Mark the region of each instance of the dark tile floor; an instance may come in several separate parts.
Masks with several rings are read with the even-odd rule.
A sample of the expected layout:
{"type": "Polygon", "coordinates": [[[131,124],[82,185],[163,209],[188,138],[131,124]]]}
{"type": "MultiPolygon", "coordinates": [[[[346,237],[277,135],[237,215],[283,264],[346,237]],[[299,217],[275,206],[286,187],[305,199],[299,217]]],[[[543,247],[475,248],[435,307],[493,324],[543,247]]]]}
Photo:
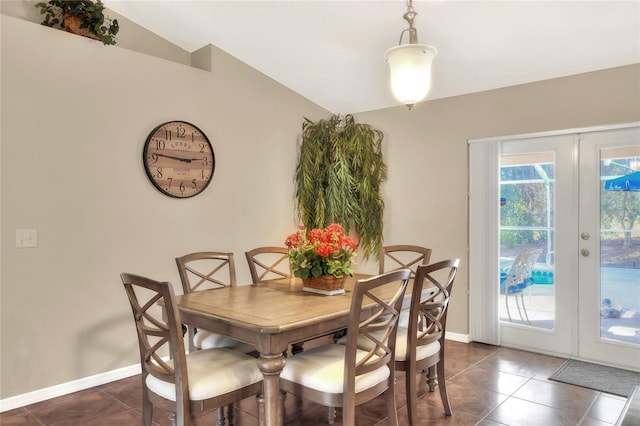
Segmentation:
{"type": "MultiPolygon", "coordinates": [[[[583,388],[551,381],[547,379],[564,360],[559,358],[476,343],[467,344],[447,341],[446,381],[453,411],[452,417],[445,417],[438,392],[429,393],[424,381],[420,380],[419,414],[422,425],[572,425],[610,425],[615,424],[626,402],[624,398],[583,388]]],[[[136,376],[0,414],[0,424],[4,426],[17,425],[114,425],[123,426],[140,424],[141,394],[140,376],[136,376]]],[[[290,395],[285,401],[285,426],[326,425],[326,408],[298,400],[290,395]]],[[[379,398],[358,408],[356,426],[370,426],[387,425],[383,401],[379,398]]],[[[236,424],[240,426],[257,426],[255,398],[248,398],[237,405],[236,424]]],[[[408,425],[404,388],[404,374],[398,372],[398,383],[396,395],[400,425],[408,425]]],[[[198,425],[215,425],[215,412],[197,418],[194,423],[198,425]]],[[[167,413],[155,411],[153,424],[168,425],[167,413]]],[[[335,425],[342,425],[339,409],[335,425]]]]}

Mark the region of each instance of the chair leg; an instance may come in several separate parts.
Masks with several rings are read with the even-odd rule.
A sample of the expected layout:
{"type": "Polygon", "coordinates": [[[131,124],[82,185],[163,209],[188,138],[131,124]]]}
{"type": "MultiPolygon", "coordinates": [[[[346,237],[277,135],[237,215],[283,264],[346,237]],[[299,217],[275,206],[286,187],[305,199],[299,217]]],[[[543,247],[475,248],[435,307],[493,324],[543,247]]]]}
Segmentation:
{"type": "Polygon", "coordinates": [[[505,303],[508,317],[510,323],[511,321],[512,323],[512,319],[510,314],[508,298],[508,293],[505,289],[505,296],[504,294],[505,299],[505,303]]]}
{"type": "Polygon", "coordinates": [[[389,418],[388,424],[391,426],[398,426],[398,422],[396,405],[395,398],[395,387],[391,387],[384,392],[387,406],[387,411],[389,418]]]}
{"type": "Polygon", "coordinates": [[[333,425],[335,422],[336,416],[336,412],[335,407],[327,407],[327,421],[329,425],[333,425]]]}
{"type": "Polygon", "coordinates": [[[172,426],[188,426],[190,422],[190,412],[189,401],[184,399],[179,395],[177,395],[176,407],[175,418],[175,423],[172,423],[172,426]]]}
{"type": "Polygon", "coordinates": [[[525,316],[527,323],[530,324],[530,320],[529,320],[525,305],[524,296],[524,291],[522,294],[522,306],[525,316]]]}
{"type": "Polygon", "coordinates": [[[418,424],[417,415],[417,398],[416,373],[415,365],[407,367],[405,374],[406,394],[407,410],[409,422],[410,426],[415,424],[416,425],[418,424]]]}
{"type": "Polygon", "coordinates": [[[265,426],[264,422],[265,414],[265,403],[264,396],[262,392],[261,392],[256,395],[256,399],[258,410],[258,412],[259,426],[265,426]]]}
{"type": "Polygon", "coordinates": [[[448,397],[444,372],[444,362],[442,358],[437,364],[438,385],[442,402],[445,412],[446,416],[451,416],[452,412],[450,404],[448,397]]]}
{"type": "MultiPolygon", "coordinates": [[[[517,293],[514,297],[515,299],[518,312],[519,315],[521,320],[524,320],[524,316],[523,316],[521,311],[520,304],[518,297],[518,295],[517,293]]],[[[522,295],[522,293],[519,294],[522,295]]]]}
{"type": "Polygon", "coordinates": [[[429,389],[430,392],[434,392],[436,387],[437,384],[438,386],[438,376],[436,372],[435,366],[432,366],[428,368],[427,377],[427,382],[429,389]]]}
{"type": "Polygon", "coordinates": [[[527,324],[531,324],[527,314],[525,306],[524,297],[524,292],[523,290],[520,294],[521,297],[520,297],[522,305],[522,310],[524,313],[524,317],[520,309],[520,304],[518,301],[518,297],[517,295],[515,296],[516,302],[518,308],[518,312],[520,316],[521,320],[526,320],[527,324]]]}
{"type": "Polygon", "coordinates": [[[229,404],[227,407],[227,411],[228,411],[227,415],[228,421],[229,426],[233,426],[235,423],[235,404],[229,404]]]}
{"type": "MultiPolygon", "coordinates": [[[[225,420],[224,411],[224,407],[219,407],[217,410],[217,423],[216,421],[217,426],[225,426],[225,420]]],[[[230,425],[232,424],[230,418],[230,425]]]]}
{"type": "Polygon", "coordinates": [[[342,411],[342,424],[346,426],[350,426],[355,425],[356,416],[355,413],[355,406],[352,402],[351,404],[343,404],[342,411]]]}
{"type": "Polygon", "coordinates": [[[152,422],[153,406],[149,400],[148,390],[143,382],[143,392],[142,415],[142,426],[151,426],[152,422]]]}

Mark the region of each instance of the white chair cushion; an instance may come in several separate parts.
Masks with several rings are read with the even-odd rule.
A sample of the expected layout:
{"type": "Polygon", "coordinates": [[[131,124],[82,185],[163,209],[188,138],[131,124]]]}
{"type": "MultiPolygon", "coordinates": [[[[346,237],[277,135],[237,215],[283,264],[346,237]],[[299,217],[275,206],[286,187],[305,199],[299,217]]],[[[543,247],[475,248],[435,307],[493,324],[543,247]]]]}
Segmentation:
{"type": "MultiPolygon", "coordinates": [[[[408,326],[399,326],[397,331],[395,353],[395,361],[406,361],[407,345],[407,341],[408,326]]],[[[416,350],[416,359],[419,360],[426,358],[436,353],[440,350],[440,344],[438,340],[430,344],[421,346],[416,350]]],[[[364,350],[369,350],[373,347],[373,343],[369,340],[360,336],[359,335],[358,346],[364,350]]],[[[345,335],[336,342],[341,345],[346,345],[347,337],[345,335]]],[[[381,333],[372,333],[373,337],[377,334],[381,337],[381,333]]]]}
{"type": "MultiPolygon", "coordinates": [[[[262,375],[257,366],[256,359],[232,349],[219,348],[196,351],[187,355],[187,363],[189,386],[189,398],[194,401],[206,399],[235,390],[262,380],[262,375]]],[[[174,384],[163,381],[149,375],[146,380],[147,387],[155,393],[171,401],[175,401],[176,395],[174,384]]]]}
{"type": "Polygon", "coordinates": [[[253,346],[248,344],[226,336],[220,334],[198,329],[194,336],[193,341],[195,347],[199,349],[224,348],[232,348],[241,352],[250,352],[255,349],[253,346]]]}
{"type": "MultiPolygon", "coordinates": [[[[396,340],[395,355],[395,361],[406,361],[407,347],[408,338],[407,340],[408,328],[406,327],[398,327],[396,340]]],[[[436,353],[440,350],[440,343],[438,340],[427,345],[419,346],[416,351],[416,359],[419,360],[426,358],[436,353]]]]}
{"type": "MultiPolygon", "coordinates": [[[[345,354],[346,346],[337,344],[330,344],[317,347],[300,353],[286,360],[286,364],[281,374],[282,378],[325,393],[343,393],[345,354]]],[[[360,392],[373,386],[387,379],[390,374],[389,368],[385,366],[356,378],[355,391],[360,392]]],[[[355,357],[359,360],[368,353],[359,349],[355,357]]]]}

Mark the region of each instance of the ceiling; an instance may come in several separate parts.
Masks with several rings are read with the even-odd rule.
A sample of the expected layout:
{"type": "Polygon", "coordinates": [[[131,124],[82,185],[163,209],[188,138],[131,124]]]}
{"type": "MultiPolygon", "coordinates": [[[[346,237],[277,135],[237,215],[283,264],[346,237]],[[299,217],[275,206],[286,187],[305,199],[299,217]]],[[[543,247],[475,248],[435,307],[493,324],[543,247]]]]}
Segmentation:
{"type": "MultiPolygon", "coordinates": [[[[232,1],[102,0],[108,8],[190,52],[209,44],[216,46],[333,113],[345,114],[374,110],[398,105],[390,93],[384,51],[398,44],[401,31],[409,26],[402,17],[406,9],[406,0],[378,1],[330,1],[232,1]]],[[[439,52],[434,61],[431,91],[427,99],[442,98],[636,63],[640,63],[640,1],[416,1],[412,3],[418,15],[415,22],[419,42],[436,47],[439,52]]]]}

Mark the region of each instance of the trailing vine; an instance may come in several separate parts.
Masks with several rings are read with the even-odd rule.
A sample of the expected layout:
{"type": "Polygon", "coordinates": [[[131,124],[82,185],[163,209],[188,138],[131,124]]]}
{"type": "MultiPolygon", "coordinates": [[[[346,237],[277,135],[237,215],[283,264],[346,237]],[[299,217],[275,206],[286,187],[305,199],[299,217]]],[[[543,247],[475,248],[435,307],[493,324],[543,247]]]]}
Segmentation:
{"type": "Polygon", "coordinates": [[[295,190],[298,218],[307,228],[322,228],[331,223],[341,223],[348,233],[352,228],[358,235],[360,248],[365,259],[377,256],[382,246],[384,202],[380,193],[381,185],[387,178],[387,168],[383,160],[381,148],[383,133],[366,124],[357,124],[351,114],[343,117],[334,114],[331,118],[314,123],[305,117],[302,127],[302,141],[298,163],[295,174],[295,190]]]}

